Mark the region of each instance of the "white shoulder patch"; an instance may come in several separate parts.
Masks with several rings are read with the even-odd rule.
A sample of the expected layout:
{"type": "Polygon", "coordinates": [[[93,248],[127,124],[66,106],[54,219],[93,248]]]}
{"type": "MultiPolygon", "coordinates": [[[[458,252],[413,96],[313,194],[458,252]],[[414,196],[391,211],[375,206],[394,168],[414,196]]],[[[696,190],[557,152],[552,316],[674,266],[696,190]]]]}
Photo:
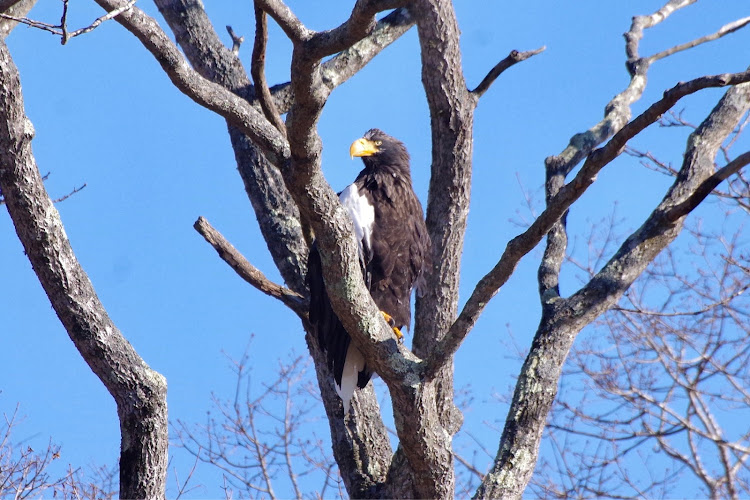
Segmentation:
{"type": "Polygon", "coordinates": [[[354,229],[359,245],[360,254],[364,255],[363,242],[367,248],[371,248],[371,238],[375,215],[374,208],[369,202],[365,196],[360,195],[358,188],[355,184],[351,184],[341,192],[339,197],[342,204],[347,210],[354,223],[354,229]]]}

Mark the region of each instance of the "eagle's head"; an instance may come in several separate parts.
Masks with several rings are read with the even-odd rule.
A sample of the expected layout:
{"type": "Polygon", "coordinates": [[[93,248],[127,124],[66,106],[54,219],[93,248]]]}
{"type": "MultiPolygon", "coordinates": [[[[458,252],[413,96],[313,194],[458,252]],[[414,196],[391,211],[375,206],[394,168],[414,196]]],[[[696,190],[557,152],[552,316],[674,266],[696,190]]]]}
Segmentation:
{"type": "Polygon", "coordinates": [[[366,167],[370,169],[387,168],[395,168],[400,170],[404,170],[407,175],[409,171],[409,155],[403,143],[381,131],[381,130],[373,128],[368,131],[364,136],[353,143],[350,148],[350,153],[351,157],[361,157],[366,167]]]}

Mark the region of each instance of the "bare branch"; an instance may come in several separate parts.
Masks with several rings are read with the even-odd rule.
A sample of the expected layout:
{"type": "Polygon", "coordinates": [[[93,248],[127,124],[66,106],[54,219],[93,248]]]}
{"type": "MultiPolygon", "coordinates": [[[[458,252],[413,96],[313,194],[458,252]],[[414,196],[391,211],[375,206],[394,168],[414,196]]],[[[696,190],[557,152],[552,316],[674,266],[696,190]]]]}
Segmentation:
{"type": "Polygon", "coordinates": [[[203,217],[199,217],[193,227],[212,245],[222,259],[241,277],[247,282],[263,293],[280,301],[292,310],[302,319],[306,319],[308,307],[307,301],[298,294],[284,287],[272,282],[260,271],[256,268],[230,243],[203,217]]]}
{"type": "MultiPolygon", "coordinates": [[[[78,187],[73,189],[72,191],[65,195],[60,197],[53,200],[53,203],[56,203],[61,202],[65,200],[84,189],[86,186],[87,188],[87,183],[85,183],[78,187]]],[[[0,201],[1,204],[3,202],[1,201],[0,201]]]]}
{"type": "Polygon", "coordinates": [[[229,90],[205,79],[190,67],[178,48],[161,28],[156,21],[134,6],[127,9],[129,3],[122,0],[96,0],[108,12],[122,10],[122,13],[114,19],[139,39],[160,64],[167,75],[178,89],[197,103],[219,114],[252,138],[270,160],[277,166],[285,165],[289,157],[289,147],[283,136],[254,108],[229,90]]]}
{"type": "Polygon", "coordinates": [[[683,97],[703,89],[738,84],[750,81],[750,70],[740,73],[726,74],[703,77],[679,84],[664,93],[664,97],[653,104],[645,111],[617,132],[607,144],[590,155],[577,175],[550,200],[547,207],[526,231],[512,239],[495,267],[478,283],[457,319],[451,327],[447,335],[438,344],[424,363],[424,377],[431,378],[443,364],[449,361],[486,305],[510,276],[521,258],[537,245],[553,225],[595,180],[599,171],[621,153],[627,141],[651,124],[683,97]]]}
{"type": "Polygon", "coordinates": [[[233,44],[231,50],[232,54],[236,57],[239,53],[240,45],[244,42],[244,36],[238,36],[234,31],[231,25],[226,26],[227,31],[231,38],[233,44]]]}
{"type": "MultiPolygon", "coordinates": [[[[52,199],[53,203],[61,202],[65,200],[84,189],[88,185],[85,183],[80,186],[75,188],[67,194],[53,200],[52,199]]],[[[5,200],[2,194],[2,192],[0,189],[0,206],[5,205],[5,200]]],[[[46,181],[50,174],[50,172],[41,177],[42,181],[46,181]]]]}
{"type": "Polygon", "coordinates": [[[736,31],[750,24],[750,17],[745,17],[722,26],[717,32],[668,49],[653,55],[647,58],[650,63],[669,56],[678,52],[686,50],[710,41],[716,40],[726,35],[736,31]]]}
{"type": "Polygon", "coordinates": [[[742,154],[717,171],[702,183],[689,197],[679,204],[670,209],[666,216],[670,220],[674,221],[684,216],[693,210],[722,182],[750,163],[750,151],[742,154]]]}
{"type": "Polygon", "coordinates": [[[4,13],[0,13],[0,18],[6,19],[27,25],[33,28],[44,30],[61,37],[61,44],[65,45],[71,38],[91,32],[103,23],[130,9],[136,2],[136,0],[130,0],[95,20],[88,26],[69,32],[67,26],[68,4],[68,0],[63,0],[63,9],[60,24],[54,25],[37,21],[24,17],[17,17],[4,13]]]}
{"type": "Polygon", "coordinates": [[[308,40],[312,36],[313,32],[307,28],[303,24],[282,0],[257,0],[255,3],[256,7],[260,7],[265,12],[269,14],[276,22],[294,44],[308,40]]]}
{"type": "Polygon", "coordinates": [[[402,7],[406,4],[407,0],[357,0],[348,19],[338,27],[328,31],[316,33],[309,39],[305,41],[308,56],[314,59],[319,59],[345,50],[372,32],[376,25],[375,15],[380,11],[402,7]]]}
{"type": "Polygon", "coordinates": [[[478,100],[485,93],[499,76],[506,70],[514,65],[542,52],[547,49],[545,45],[539,48],[531,51],[519,52],[516,50],[511,51],[509,55],[492,68],[490,71],[475,89],[470,91],[478,100]]]}
{"type": "Polygon", "coordinates": [[[256,93],[262,109],[265,116],[285,138],[286,136],[286,128],[284,123],[281,119],[272,98],[265,76],[265,61],[267,40],[268,36],[266,18],[266,14],[258,5],[257,0],[254,5],[254,11],[256,23],[255,36],[252,55],[251,72],[256,93]]]}

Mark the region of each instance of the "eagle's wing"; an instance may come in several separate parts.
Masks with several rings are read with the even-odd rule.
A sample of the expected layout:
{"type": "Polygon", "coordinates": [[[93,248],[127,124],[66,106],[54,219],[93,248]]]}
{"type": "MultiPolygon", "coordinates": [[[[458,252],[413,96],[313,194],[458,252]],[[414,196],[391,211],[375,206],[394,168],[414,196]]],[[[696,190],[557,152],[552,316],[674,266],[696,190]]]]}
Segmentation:
{"type": "MultiPolygon", "coordinates": [[[[350,400],[356,387],[365,388],[373,373],[368,369],[363,356],[357,348],[351,345],[351,338],[332,309],[323,279],[321,262],[317,246],[313,244],[308,261],[307,281],[310,291],[310,321],[316,328],[319,345],[326,351],[328,364],[333,373],[337,392],[343,401],[345,414],[347,414],[350,400]]],[[[354,183],[340,193],[340,201],[347,210],[354,224],[354,232],[359,244],[359,256],[362,270],[369,289],[369,275],[367,265],[372,256],[371,237],[374,220],[374,209],[365,197],[360,195],[358,187],[354,183]]]]}

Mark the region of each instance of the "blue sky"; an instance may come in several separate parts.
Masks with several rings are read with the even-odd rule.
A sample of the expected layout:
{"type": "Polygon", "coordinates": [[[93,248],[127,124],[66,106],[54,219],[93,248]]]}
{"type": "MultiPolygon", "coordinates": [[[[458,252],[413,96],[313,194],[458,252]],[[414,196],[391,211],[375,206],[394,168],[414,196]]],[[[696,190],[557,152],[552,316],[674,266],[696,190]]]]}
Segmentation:
{"type": "MultiPolygon", "coordinates": [[[[191,227],[198,216],[204,216],[259,268],[279,282],[239,178],[223,120],[177,92],[140,43],[116,23],[110,22],[62,47],[57,37],[21,26],[7,40],[20,71],[27,113],[37,129],[33,149],[52,198],[62,196],[86,182],[87,188],[57,206],[74,249],[114,322],[142,357],[168,379],[170,421],[201,422],[210,406],[210,392],[231,398],[235,381],[227,357],[239,358],[248,346],[255,379],[272,378],[277,359],[306,351],[301,327],[294,315],[238,278],[191,227]]],[[[507,71],[481,100],[475,120],[473,196],[462,269],[461,296],[465,300],[476,282],[494,265],[509,239],[520,231],[517,221],[531,218],[523,197],[529,192],[537,210],[542,206],[543,158],[561,151],[571,136],[600,120],[605,103],[627,84],[622,33],[628,29],[631,16],[656,11],[660,1],[602,2],[530,2],[518,3],[457,1],[465,75],[471,89],[512,49],[527,50],[546,45],[547,51],[507,71]]],[[[30,267],[5,210],[0,210],[0,260],[3,264],[2,341],[0,412],[10,413],[18,402],[25,419],[14,436],[40,449],[51,438],[62,447],[62,462],[76,466],[117,463],[119,434],[114,402],[74,349],[30,267]]],[[[430,150],[429,116],[421,85],[416,30],[412,30],[332,95],[318,125],[324,145],[324,172],[334,189],[340,190],[356,176],[361,164],[348,158],[348,144],[375,126],[404,141],[411,154],[415,190],[426,203],[430,150]],[[364,95],[371,106],[356,104],[364,95]]],[[[456,357],[456,387],[471,384],[474,398],[464,424],[494,454],[507,407],[492,397],[510,387],[521,362],[512,352],[509,331],[521,349],[528,345],[539,318],[535,282],[539,248],[523,260],[513,278],[494,299],[456,357]]],[[[625,230],[637,227],[670,180],[642,168],[634,158],[621,157],[606,168],[569,218],[573,244],[583,252],[589,226],[617,211],[625,230]]],[[[746,30],[653,65],[645,97],[633,108],[636,114],[675,83],[705,74],[745,70],[750,31],[746,30]]],[[[749,12],[746,1],[700,2],[647,33],[640,49],[646,55],[709,33],[749,12]]],[[[206,8],[222,38],[231,44],[223,26],[229,24],[249,41],[253,31],[252,11],[246,2],[207,2],[206,8]]],[[[316,8],[313,2],[288,1],[303,21],[316,30],[333,27],[345,19],[352,2],[328,2],[328,9],[316,8]]],[[[685,131],[650,129],[634,144],[679,164],[686,135],[685,131]]],[[[271,22],[267,77],[271,84],[288,81],[290,53],[282,33],[271,22]]],[[[691,121],[699,122],[722,91],[708,91],[679,103],[691,121]]],[[[102,13],[92,2],[71,2],[70,27],[84,26],[102,13]]],[[[215,470],[200,465],[194,481],[206,486],[193,496],[220,496],[215,470]]],[[[52,23],[59,21],[61,2],[42,0],[29,17],[52,23]]],[[[183,450],[170,450],[181,472],[192,463],[183,450]]],[[[575,271],[564,272],[563,293],[577,289],[575,271]]],[[[155,6],[139,1],[139,6],[158,18],[155,6]]],[[[240,50],[247,67],[251,41],[240,50]]]]}

